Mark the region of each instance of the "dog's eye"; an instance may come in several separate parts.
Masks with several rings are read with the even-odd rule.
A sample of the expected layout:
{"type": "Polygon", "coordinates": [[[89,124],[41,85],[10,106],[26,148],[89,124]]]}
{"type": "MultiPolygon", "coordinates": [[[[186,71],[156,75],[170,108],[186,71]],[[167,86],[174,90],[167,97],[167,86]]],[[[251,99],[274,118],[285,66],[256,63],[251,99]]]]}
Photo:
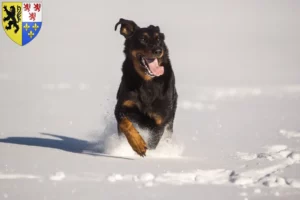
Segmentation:
{"type": "Polygon", "coordinates": [[[141,37],[140,40],[140,42],[145,43],[147,43],[147,38],[143,37],[141,37]]]}

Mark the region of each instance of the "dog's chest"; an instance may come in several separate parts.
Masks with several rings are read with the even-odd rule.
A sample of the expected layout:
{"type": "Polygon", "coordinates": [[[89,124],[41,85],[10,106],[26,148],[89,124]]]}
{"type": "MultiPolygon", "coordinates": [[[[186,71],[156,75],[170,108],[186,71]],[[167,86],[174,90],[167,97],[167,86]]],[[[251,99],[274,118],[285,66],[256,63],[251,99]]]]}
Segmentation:
{"type": "Polygon", "coordinates": [[[155,86],[149,85],[148,85],[141,87],[139,90],[139,99],[141,107],[141,110],[146,113],[149,112],[154,112],[159,110],[163,107],[168,106],[167,100],[163,97],[162,90],[163,89],[162,86],[158,85],[160,86],[154,85],[155,86]]]}

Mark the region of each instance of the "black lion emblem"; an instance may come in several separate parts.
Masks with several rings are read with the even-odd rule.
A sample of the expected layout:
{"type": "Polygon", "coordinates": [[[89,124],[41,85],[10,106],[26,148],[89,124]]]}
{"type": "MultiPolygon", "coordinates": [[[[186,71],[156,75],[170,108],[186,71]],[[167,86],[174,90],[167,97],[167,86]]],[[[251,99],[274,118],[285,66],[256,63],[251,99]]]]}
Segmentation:
{"type": "Polygon", "coordinates": [[[10,6],[10,10],[7,10],[7,6],[4,6],[3,8],[7,15],[7,17],[3,18],[3,20],[4,22],[9,21],[7,26],[6,27],[5,26],[6,30],[10,30],[12,28],[12,24],[15,28],[15,31],[13,32],[17,33],[19,29],[19,27],[17,23],[21,20],[21,7],[19,6],[17,6],[17,16],[14,15],[16,15],[16,10],[15,6],[10,6]],[[17,20],[16,18],[17,17],[17,20]]]}

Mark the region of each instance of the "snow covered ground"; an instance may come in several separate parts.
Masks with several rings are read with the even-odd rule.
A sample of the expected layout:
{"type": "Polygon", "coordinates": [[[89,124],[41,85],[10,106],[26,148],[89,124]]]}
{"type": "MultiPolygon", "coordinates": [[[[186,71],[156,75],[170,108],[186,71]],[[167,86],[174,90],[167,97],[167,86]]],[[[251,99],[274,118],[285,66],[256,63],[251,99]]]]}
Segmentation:
{"type": "MultiPolygon", "coordinates": [[[[291,200],[300,198],[300,55],[299,1],[231,1],[189,1],[169,3],[158,1],[151,1],[155,4],[162,4],[155,15],[145,16],[144,1],[102,2],[94,0],[87,3],[44,1],[43,26],[37,38],[25,47],[18,47],[0,30],[0,199],[121,199],[226,199],[235,200],[268,199],[284,199],[291,200]],[[116,92],[121,74],[120,67],[124,57],[122,53],[123,38],[112,28],[120,17],[131,19],[142,25],[153,23],[160,25],[166,36],[176,77],[179,98],[178,109],[175,119],[173,141],[163,141],[155,151],[148,151],[145,158],[138,157],[131,149],[126,141],[119,140],[116,136],[116,125],[113,113],[116,92]],[[72,8],[64,18],[65,11],[71,4],[72,8]],[[168,14],[162,13],[166,9],[170,9],[168,14]]],[[[141,131],[145,138],[148,133],[141,131]]]]}
{"type": "MultiPolygon", "coordinates": [[[[300,133],[299,128],[300,86],[261,88],[220,88],[178,87],[181,95],[175,126],[174,141],[161,143],[157,150],[148,152],[146,158],[141,158],[134,153],[126,142],[116,139],[116,125],[111,111],[105,111],[112,108],[114,103],[113,99],[115,87],[108,87],[103,94],[104,98],[112,97],[101,106],[101,101],[93,100],[94,90],[66,89],[49,89],[29,87],[29,95],[20,99],[8,93],[2,97],[2,118],[0,146],[1,155],[0,166],[0,185],[2,198],[23,199],[54,199],[111,198],[116,199],[120,198],[167,199],[173,198],[178,199],[185,197],[196,199],[203,197],[210,199],[273,199],[277,196],[296,200],[300,195],[300,133]],[[95,105],[95,110],[101,111],[103,118],[98,121],[99,127],[86,132],[82,129],[94,126],[86,118],[93,120],[83,102],[95,105]],[[34,104],[29,111],[26,105],[34,104]],[[17,124],[14,128],[11,124],[17,124]],[[194,93],[189,95],[190,90],[194,93]],[[72,101],[72,105],[67,103],[72,101]]],[[[18,88],[10,83],[11,93],[18,88]]]]}

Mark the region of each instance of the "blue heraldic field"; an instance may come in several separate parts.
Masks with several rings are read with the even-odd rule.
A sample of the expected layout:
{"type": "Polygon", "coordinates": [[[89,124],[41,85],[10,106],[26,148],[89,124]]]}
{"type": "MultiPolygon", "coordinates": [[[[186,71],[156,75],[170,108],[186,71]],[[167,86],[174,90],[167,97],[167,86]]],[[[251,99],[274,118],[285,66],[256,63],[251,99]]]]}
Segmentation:
{"type": "Polygon", "coordinates": [[[38,34],[41,28],[42,24],[42,22],[23,22],[22,25],[22,46],[26,45],[28,43],[34,39],[38,34]]]}

